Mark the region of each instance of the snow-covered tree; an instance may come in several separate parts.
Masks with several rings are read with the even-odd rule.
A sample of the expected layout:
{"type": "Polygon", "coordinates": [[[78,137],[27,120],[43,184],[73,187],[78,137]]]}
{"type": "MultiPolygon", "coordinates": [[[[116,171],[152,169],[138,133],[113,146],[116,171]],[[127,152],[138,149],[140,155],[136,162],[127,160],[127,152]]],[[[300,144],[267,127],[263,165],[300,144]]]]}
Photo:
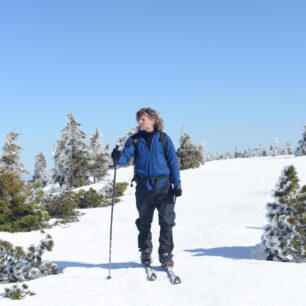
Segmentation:
{"type": "Polygon", "coordinates": [[[265,156],[265,150],[262,144],[259,144],[258,148],[257,149],[257,156],[262,157],[260,156],[265,156]]]}
{"type": "Polygon", "coordinates": [[[81,125],[74,118],[70,113],[67,117],[68,123],[62,131],[62,135],[61,139],[57,142],[57,146],[56,151],[54,156],[54,160],[55,164],[53,176],[54,182],[58,182],[61,186],[68,187],[78,187],[84,185],[88,183],[88,152],[86,144],[84,142],[85,137],[85,133],[79,129],[81,125]]]}
{"type": "Polygon", "coordinates": [[[304,133],[302,135],[302,139],[298,142],[298,146],[295,152],[295,156],[299,156],[306,155],[306,124],[304,127],[304,133]]]}
{"type": "Polygon", "coordinates": [[[126,132],[126,133],[123,137],[118,140],[117,145],[118,147],[119,145],[119,149],[122,149],[126,142],[129,137],[137,133],[138,132],[138,128],[136,127],[137,128],[132,128],[126,132]]]}
{"type": "Polygon", "coordinates": [[[215,159],[214,153],[209,149],[206,149],[204,153],[203,151],[204,159],[205,163],[207,161],[211,161],[215,159]]]}
{"type": "Polygon", "coordinates": [[[218,152],[214,152],[213,154],[213,158],[214,160],[218,160],[222,159],[222,155],[218,152]]]}
{"type": "Polygon", "coordinates": [[[48,178],[48,176],[46,170],[47,163],[44,155],[42,154],[44,153],[40,153],[36,156],[36,160],[34,168],[34,175],[32,181],[35,182],[39,181],[42,185],[43,187],[46,186],[48,178]]]}
{"type": "Polygon", "coordinates": [[[277,138],[274,138],[274,142],[270,145],[269,155],[273,156],[277,156],[280,155],[279,152],[279,142],[277,138]]]}
{"type": "Polygon", "coordinates": [[[250,153],[251,155],[251,157],[255,157],[259,155],[258,154],[257,148],[253,148],[255,149],[251,149],[250,153]]]}
{"type": "Polygon", "coordinates": [[[202,146],[197,146],[192,144],[190,135],[186,133],[185,133],[181,136],[180,141],[180,146],[177,151],[177,155],[179,159],[179,163],[180,169],[199,168],[203,163],[204,165],[203,150],[202,146]]]}
{"type": "Polygon", "coordinates": [[[245,150],[244,151],[242,155],[242,157],[247,158],[249,158],[253,156],[253,152],[252,149],[249,148],[245,150]]]}
{"type": "Polygon", "coordinates": [[[14,173],[18,175],[22,175],[22,174],[26,173],[25,167],[23,165],[20,160],[20,150],[21,150],[20,146],[18,146],[17,142],[18,138],[18,134],[14,132],[11,132],[7,135],[5,144],[3,147],[3,153],[0,159],[0,170],[2,170],[10,173],[14,173]]]}
{"type": "Polygon", "coordinates": [[[224,159],[231,159],[232,158],[232,154],[230,152],[226,152],[224,155],[224,159]]]}
{"type": "Polygon", "coordinates": [[[89,173],[93,178],[95,183],[101,179],[105,176],[107,172],[108,166],[110,162],[109,154],[107,154],[108,146],[104,147],[102,144],[102,137],[101,133],[98,128],[92,135],[91,134],[89,149],[89,173]]]}
{"type": "Polygon", "coordinates": [[[242,157],[242,154],[238,145],[237,147],[236,145],[234,153],[234,158],[238,158],[242,157]]]}
{"type": "Polygon", "coordinates": [[[293,206],[299,186],[299,182],[295,167],[292,165],[284,168],[274,191],[273,194],[275,201],[271,203],[267,203],[267,218],[269,222],[267,226],[265,226],[264,232],[262,239],[267,255],[267,259],[272,260],[277,260],[286,261],[288,257],[288,242],[292,236],[292,229],[288,223],[288,218],[293,214],[293,206]]]}
{"type": "Polygon", "coordinates": [[[296,252],[301,256],[306,256],[306,185],[304,185],[298,192],[292,204],[293,209],[291,215],[286,219],[291,229],[291,236],[288,240],[288,245],[290,249],[296,252]]]}

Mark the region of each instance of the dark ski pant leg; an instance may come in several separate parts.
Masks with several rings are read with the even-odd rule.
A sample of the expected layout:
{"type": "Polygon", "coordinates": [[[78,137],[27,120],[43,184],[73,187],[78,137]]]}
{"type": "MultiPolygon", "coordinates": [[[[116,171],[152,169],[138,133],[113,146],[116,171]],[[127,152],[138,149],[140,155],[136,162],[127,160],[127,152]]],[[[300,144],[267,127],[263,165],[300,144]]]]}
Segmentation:
{"type": "Polygon", "coordinates": [[[173,238],[173,232],[172,230],[175,225],[175,210],[174,212],[175,205],[173,196],[170,189],[165,190],[167,191],[159,194],[156,201],[156,206],[158,210],[159,221],[160,229],[160,236],[159,241],[160,243],[158,252],[160,256],[165,253],[173,254],[172,253],[174,247],[173,238]]]}
{"type": "Polygon", "coordinates": [[[140,251],[148,250],[152,251],[153,247],[152,242],[151,225],[153,218],[155,206],[155,196],[154,192],[150,192],[147,190],[145,185],[141,184],[137,184],[136,189],[136,204],[139,215],[139,217],[136,221],[136,225],[138,229],[139,233],[138,238],[138,246],[140,251]]]}

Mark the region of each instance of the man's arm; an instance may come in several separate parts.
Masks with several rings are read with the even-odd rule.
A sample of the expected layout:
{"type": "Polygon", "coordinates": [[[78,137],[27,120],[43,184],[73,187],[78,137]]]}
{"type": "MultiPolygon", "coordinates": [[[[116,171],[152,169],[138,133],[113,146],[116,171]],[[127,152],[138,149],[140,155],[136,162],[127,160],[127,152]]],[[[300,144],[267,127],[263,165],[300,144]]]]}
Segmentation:
{"type": "Polygon", "coordinates": [[[126,142],[122,151],[121,150],[120,158],[117,160],[116,165],[120,167],[123,166],[127,165],[130,161],[131,157],[134,155],[134,151],[135,147],[134,146],[133,139],[131,136],[126,142]]]}
{"type": "Polygon", "coordinates": [[[178,161],[175,148],[171,139],[167,134],[167,143],[165,155],[167,159],[168,164],[170,171],[172,182],[175,188],[179,187],[181,186],[180,173],[178,161]]]}

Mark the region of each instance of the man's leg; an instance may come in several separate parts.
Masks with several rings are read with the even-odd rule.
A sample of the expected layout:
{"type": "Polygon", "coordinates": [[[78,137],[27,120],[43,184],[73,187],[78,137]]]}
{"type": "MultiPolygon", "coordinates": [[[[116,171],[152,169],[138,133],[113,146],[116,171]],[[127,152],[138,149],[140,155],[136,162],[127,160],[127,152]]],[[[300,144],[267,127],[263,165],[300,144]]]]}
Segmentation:
{"type": "Polygon", "coordinates": [[[159,215],[160,234],[159,243],[160,243],[158,253],[159,251],[159,256],[160,260],[163,265],[173,266],[172,253],[174,247],[173,238],[173,232],[172,230],[175,225],[175,212],[174,210],[175,206],[171,192],[170,188],[166,193],[162,193],[158,196],[157,203],[157,207],[159,215]]]}
{"type": "Polygon", "coordinates": [[[145,186],[138,184],[136,187],[136,203],[139,215],[139,217],[136,221],[136,225],[139,231],[138,240],[138,245],[139,249],[142,253],[150,255],[152,251],[153,247],[152,243],[151,224],[153,219],[154,211],[154,193],[147,190],[145,186]]]}

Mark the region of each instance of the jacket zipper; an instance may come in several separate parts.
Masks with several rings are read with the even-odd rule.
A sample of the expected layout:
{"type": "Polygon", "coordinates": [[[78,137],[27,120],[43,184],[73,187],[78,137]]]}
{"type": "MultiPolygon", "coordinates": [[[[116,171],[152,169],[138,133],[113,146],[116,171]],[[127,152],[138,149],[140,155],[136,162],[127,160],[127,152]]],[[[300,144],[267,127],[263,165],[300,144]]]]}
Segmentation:
{"type": "Polygon", "coordinates": [[[148,172],[149,176],[147,177],[150,177],[151,171],[151,156],[152,148],[154,141],[156,137],[156,134],[154,134],[152,138],[152,140],[151,145],[149,150],[145,140],[142,137],[141,140],[143,141],[147,151],[149,158],[149,170],[148,172]]]}

